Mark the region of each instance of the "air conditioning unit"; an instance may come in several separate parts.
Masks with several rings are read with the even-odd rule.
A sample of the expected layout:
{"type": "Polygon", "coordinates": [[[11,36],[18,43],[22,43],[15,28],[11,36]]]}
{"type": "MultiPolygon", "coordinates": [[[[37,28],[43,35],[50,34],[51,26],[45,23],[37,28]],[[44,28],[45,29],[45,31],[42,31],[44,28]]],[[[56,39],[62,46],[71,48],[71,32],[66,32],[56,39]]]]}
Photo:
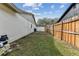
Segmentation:
{"type": "Polygon", "coordinates": [[[10,47],[10,45],[8,43],[8,39],[7,35],[1,35],[0,40],[0,55],[7,53],[6,52],[10,47]]]}
{"type": "Polygon", "coordinates": [[[8,39],[7,35],[1,35],[0,42],[0,48],[1,48],[6,44],[8,43],[8,39]]]}

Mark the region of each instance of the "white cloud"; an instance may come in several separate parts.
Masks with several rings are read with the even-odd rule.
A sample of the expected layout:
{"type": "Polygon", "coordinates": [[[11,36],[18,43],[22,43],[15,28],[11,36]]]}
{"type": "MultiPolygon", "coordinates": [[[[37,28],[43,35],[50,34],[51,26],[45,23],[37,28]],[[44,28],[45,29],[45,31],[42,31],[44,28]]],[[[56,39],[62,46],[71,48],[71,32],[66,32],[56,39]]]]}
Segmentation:
{"type": "Polygon", "coordinates": [[[39,10],[39,8],[34,8],[34,10],[39,10]]]}
{"type": "Polygon", "coordinates": [[[52,10],[55,6],[53,5],[51,5],[52,10]]]}
{"type": "Polygon", "coordinates": [[[64,8],[66,6],[64,5],[60,5],[60,8],[64,8]]]}
{"type": "Polygon", "coordinates": [[[39,7],[43,4],[41,3],[27,3],[23,4],[23,7],[29,6],[30,7],[39,7]]]}

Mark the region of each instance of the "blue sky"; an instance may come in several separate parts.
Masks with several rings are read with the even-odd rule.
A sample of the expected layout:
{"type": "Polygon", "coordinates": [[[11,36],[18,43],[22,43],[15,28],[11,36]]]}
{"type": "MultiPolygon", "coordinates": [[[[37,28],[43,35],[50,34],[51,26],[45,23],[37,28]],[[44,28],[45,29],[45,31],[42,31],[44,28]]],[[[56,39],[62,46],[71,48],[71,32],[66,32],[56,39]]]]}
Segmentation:
{"type": "Polygon", "coordinates": [[[46,18],[44,17],[51,18],[60,18],[61,16],[70,5],[69,3],[16,3],[15,5],[19,8],[27,12],[30,12],[34,14],[36,19],[36,21],[40,18],[46,18]]]}

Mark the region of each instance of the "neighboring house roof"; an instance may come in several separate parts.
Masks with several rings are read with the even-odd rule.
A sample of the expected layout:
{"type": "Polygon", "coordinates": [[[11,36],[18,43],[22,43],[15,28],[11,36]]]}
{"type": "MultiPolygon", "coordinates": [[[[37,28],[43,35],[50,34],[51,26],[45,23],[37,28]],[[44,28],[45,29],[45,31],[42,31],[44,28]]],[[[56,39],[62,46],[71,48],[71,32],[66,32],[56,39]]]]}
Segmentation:
{"type": "Polygon", "coordinates": [[[72,3],[69,7],[59,19],[57,22],[57,23],[61,21],[64,17],[71,9],[76,3],[72,3]]]}
{"type": "Polygon", "coordinates": [[[12,3],[4,3],[4,5],[5,5],[9,8],[18,13],[23,14],[27,14],[32,15],[32,16],[34,20],[35,25],[36,23],[35,19],[34,14],[24,11],[18,8],[12,3]]]}

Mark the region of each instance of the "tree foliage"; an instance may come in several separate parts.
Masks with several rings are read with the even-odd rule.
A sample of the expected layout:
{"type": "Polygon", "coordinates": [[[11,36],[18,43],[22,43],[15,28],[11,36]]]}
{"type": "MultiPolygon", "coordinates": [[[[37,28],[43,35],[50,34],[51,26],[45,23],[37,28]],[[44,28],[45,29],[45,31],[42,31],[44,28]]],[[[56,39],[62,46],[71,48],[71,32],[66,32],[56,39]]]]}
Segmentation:
{"type": "MultiPolygon", "coordinates": [[[[53,24],[55,21],[55,19],[47,18],[42,18],[44,19],[39,19],[37,23],[38,25],[42,25],[53,24]]],[[[56,18],[56,20],[57,20],[57,19],[56,18]]]]}

